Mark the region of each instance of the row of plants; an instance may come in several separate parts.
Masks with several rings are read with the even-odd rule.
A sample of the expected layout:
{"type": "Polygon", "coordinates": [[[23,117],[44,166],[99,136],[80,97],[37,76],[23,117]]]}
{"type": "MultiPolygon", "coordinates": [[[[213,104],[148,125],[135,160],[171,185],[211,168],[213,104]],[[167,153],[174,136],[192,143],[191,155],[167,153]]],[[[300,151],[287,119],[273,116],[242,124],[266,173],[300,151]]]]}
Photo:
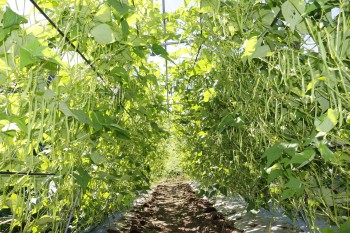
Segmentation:
{"type": "MultiPolygon", "coordinates": [[[[262,1],[211,1],[201,0],[201,7],[192,6],[181,16],[188,19],[183,25],[182,30],[193,35],[191,54],[193,59],[187,59],[172,69],[176,91],[174,97],[174,112],[178,122],[177,129],[187,145],[183,147],[185,156],[184,165],[186,171],[195,179],[201,182],[205,194],[210,195],[218,192],[226,195],[241,194],[249,204],[248,209],[260,207],[270,208],[283,207],[292,220],[299,216],[307,223],[312,232],[319,230],[315,223],[316,216],[322,216],[329,220],[329,224],[340,226],[348,221],[350,194],[349,190],[350,120],[349,90],[350,86],[349,66],[350,62],[349,44],[350,38],[349,19],[350,5],[348,1],[297,1],[293,0],[281,1],[270,0],[262,1]]],[[[347,232],[348,223],[341,227],[341,232],[347,232]]],[[[323,229],[324,232],[333,232],[333,229],[323,229]]]]}
{"type": "MultiPolygon", "coordinates": [[[[196,1],[185,1],[185,7],[173,14],[162,14],[152,1],[131,0],[83,1],[46,1],[35,1],[47,19],[28,26],[27,19],[2,4],[0,36],[0,82],[1,86],[0,137],[0,230],[7,232],[78,232],[100,222],[107,215],[128,207],[134,198],[149,187],[151,180],[164,170],[163,159],[169,151],[163,147],[169,134],[160,127],[165,124],[174,131],[184,155],[184,169],[195,179],[201,182],[207,195],[217,192],[227,195],[238,193],[248,201],[250,209],[262,206],[269,209],[272,203],[285,209],[291,217],[299,215],[308,223],[312,231],[318,230],[314,223],[316,215],[322,215],[346,233],[349,213],[349,83],[350,39],[349,20],[350,4],[346,1],[277,1],[273,0],[257,1],[201,0],[199,8],[196,1]],[[170,70],[172,88],[167,88],[158,66],[147,59],[151,56],[159,56],[174,64],[170,70]],[[179,60],[171,59],[161,43],[168,40],[184,41],[192,47],[178,52],[179,60]],[[164,104],[167,94],[172,100],[171,105],[164,104]],[[166,17],[168,33],[161,26],[166,17]],[[169,109],[174,113],[169,124],[169,109]]],[[[177,144],[173,136],[168,141],[177,144]]]]}
{"type": "Polygon", "coordinates": [[[164,38],[177,35],[165,35],[159,21],[162,17],[152,1],[94,1],[90,0],[78,1],[46,1],[36,1],[37,6],[42,12],[35,10],[36,15],[40,14],[48,18],[29,24],[26,17],[18,14],[5,4],[1,5],[0,54],[0,82],[1,86],[0,129],[0,232],[80,232],[98,224],[109,215],[129,207],[135,198],[148,189],[155,174],[161,172],[163,165],[162,157],[159,151],[163,151],[161,145],[169,135],[161,126],[166,119],[167,109],[158,103],[165,101],[161,74],[157,65],[148,61],[148,56],[169,56],[160,44],[164,38]]]}

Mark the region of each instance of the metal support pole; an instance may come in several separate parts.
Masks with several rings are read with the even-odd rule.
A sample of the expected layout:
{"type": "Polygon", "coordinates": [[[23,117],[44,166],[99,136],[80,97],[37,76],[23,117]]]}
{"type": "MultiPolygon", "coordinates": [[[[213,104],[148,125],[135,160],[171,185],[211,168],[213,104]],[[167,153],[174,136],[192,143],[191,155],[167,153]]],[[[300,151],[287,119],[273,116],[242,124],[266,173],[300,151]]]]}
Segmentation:
{"type": "MultiPolygon", "coordinates": [[[[169,100],[169,89],[168,84],[169,86],[168,77],[169,79],[168,74],[168,61],[169,60],[165,59],[165,70],[166,84],[167,100],[168,106],[168,110],[170,109],[169,100]]],[[[166,28],[166,18],[164,18],[163,21],[163,29],[165,35],[167,31],[166,28]]],[[[165,11],[166,13],[165,8],[165,0],[162,0],[162,12],[164,17],[165,11]]],[[[167,41],[165,41],[164,46],[164,47],[167,52],[167,41]]]]}
{"type": "Polygon", "coordinates": [[[171,41],[163,43],[162,46],[173,45],[175,45],[184,44],[188,42],[184,40],[182,41],[171,41]]]}

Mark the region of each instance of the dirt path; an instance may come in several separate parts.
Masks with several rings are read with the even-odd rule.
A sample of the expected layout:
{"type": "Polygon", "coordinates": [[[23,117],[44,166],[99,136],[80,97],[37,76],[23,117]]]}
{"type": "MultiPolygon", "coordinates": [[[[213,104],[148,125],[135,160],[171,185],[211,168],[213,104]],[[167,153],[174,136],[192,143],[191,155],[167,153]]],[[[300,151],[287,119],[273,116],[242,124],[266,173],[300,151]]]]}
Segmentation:
{"type": "Polygon", "coordinates": [[[222,214],[218,213],[211,203],[203,199],[196,196],[189,184],[183,183],[168,185],[161,185],[157,186],[148,199],[148,200],[141,205],[134,207],[129,214],[125,216],[123,227],[119,225],[119,230],[108,230],[109,233],[116,232],[130,232],[134,233],[143,232],[198,232],[223,233],[230,232],[234,233],[239,232],[228,222],[224,218],[222,214]]]}

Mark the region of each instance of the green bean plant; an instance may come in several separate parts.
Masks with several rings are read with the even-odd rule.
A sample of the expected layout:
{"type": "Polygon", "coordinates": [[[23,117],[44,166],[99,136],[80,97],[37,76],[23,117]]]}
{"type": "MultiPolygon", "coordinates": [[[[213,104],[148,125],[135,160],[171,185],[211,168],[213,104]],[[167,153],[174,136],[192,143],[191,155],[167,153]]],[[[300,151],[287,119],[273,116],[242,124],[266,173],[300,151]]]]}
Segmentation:
{"type": "Polygon", "coordinates": [[[96,225],[109,215],[128,208],[133,200],[149,188],[151,181],[151,172],[161,169],[162,163],[158,145],[168,137],[168,133],[162,129],[167,109],[157,104],[164,101],[164,89],[161,85],[163,78],[156,64],[148,62],[149,56],[160,56],[170,60],[166,51],[160,44],[165,36],[161,24],[155,22],[162,17],[152,1],[134,1],[130,2],[120,1],[35,1],[42,12],[35,10],[35,14],[40,14],[49,18],[53,24],[46,20],[28,25],[26,17],[18,14],[5,4],[0,14],[2,21],[0,32],[1,73],[0,168],[0,226],[1,232],[80,232],[96,225]]]}
{"type": "Polygon", "coordinates": [[[316,217],[321,215],[328,219],[330,224],[339,226],[348,220],[349,212],[348,172],[349,150],[349,50],[349,3],[345,1],[252,1],[210,1],[202,0],[199,7],[191,7],[192,11],[197,11],[183,28],[194,33],[191,52],[192,58],[184,61],[173,70],[174,79],[183,80],[175,86],[179,91],[174,94],[184,104],[176,109],[178,121],[178,129],[186,140],[190,152],[185,160],[184,165],[191,176],[201,182],[207,195],[217,192],[224,194],[237,193],[243,196],[249,204],[248,209],[259,207],[272,208],[271,203],[284,208],[287,214],[293,218],[299,215],[307,222],[311,231],[318,230],[314,222],[316,217]]]}
{"type": "MultiPolygon", "coordinates": [[[[81,232],[94,226],[113,213],[127,209],[135,198],[150,187],[151,182],[158,177],[167,166],[166,158],[174,159],[174,151],[180,151],[183,167],[178,168],[200,182],[206,195],[221,193],[225,195],[240,194],[249,204],[247,209],[282,207],[291,218],[302,217],[313,233],[319,230],[314,220],[321,216],[344,232],[348,232],[349,200],[349,73],[350,55],[349,2],[344,0],[325,1],[269,0],[264,1],[204,0],[184,1],[184,6],[175,12],[161,14],[159,4],[155,1],[127,0],[75,1],[36,0],[34,14],[40,20],[17,13],[4,1],[0,1],[0,99],[0,232],[81,232]],[[175,41],[187,45],[170,56],[163,43],[175,41]],[[151,57],[158,57],[167,61],[165,71],[152,61],[151,57]]],[[[335,232],[330,227],[322,232],[335,232]]]]}

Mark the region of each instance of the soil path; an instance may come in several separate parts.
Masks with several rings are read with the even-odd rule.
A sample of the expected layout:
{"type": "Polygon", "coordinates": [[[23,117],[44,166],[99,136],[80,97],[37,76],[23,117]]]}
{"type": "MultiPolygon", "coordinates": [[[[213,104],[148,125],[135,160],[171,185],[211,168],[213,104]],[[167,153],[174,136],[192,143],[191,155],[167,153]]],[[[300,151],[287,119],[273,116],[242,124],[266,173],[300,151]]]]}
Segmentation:
{"type": "Polygon", "coordinates": [[[129,214],[124,217],[123,226],[118,226],[119,230],[108,230],[108,232],[128,232],[132,233],[145,232],[199,232],[203,233],[207,232],[214,233],[224,233],[228,232],[233,233],[239,233],[232,224],[226,221],[222,214],[218,213],[211,203],[206,200],[196,196],[189,184],[185,183],[177,183],[179,184],[167,185],[160,185],[156,187],[149,197],[147,201],[140,205],[133,208],[129,214]]]}

